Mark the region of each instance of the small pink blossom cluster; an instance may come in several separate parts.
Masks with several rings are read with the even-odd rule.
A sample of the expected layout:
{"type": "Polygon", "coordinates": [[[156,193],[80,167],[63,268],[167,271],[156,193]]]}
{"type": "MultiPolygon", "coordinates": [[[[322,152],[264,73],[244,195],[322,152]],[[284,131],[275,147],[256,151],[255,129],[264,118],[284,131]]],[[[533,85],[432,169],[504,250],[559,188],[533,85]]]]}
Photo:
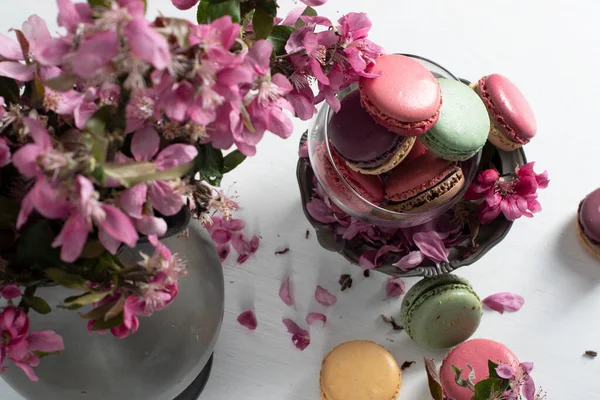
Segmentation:
{"type": "Polygon", "coordinates": [[[496,373],[499,377],[510,381],[510,389],[506,392],[499,395],[498,400],[518,400],[522,397],[527,400],[542,400],[547,397],[540,391],[536,391],[536,387],[533,379],[531,376],[531,372],[533,368],[533,363],[529,362],[523,362],[518,365],[517,373],[512,365],[504,364],[499,364],[496,369],[496,373]]]}
{"type": "Polygon", "coordinates": [[[1,292],[2,298],[9,301],[9,305],[3,308],[0,314],[0,373],[6,372],[8,366],[4,363],[9,360],[15,365],[23,370],[31,381],[39,380],[33,369],[40,364],[40,358],[46,355],[64,350],[63,339],[53,331],[30,332],[30,322],[27,314],[22,308],[16,307],[12,304],[13,300],[21,296],[19,288],[15,285],[6,285],[1,292]]]}
{"type": "Polygon", "coordinates": [[[506,219],[513,221],[523,216],[530,218],[536,213],[540,212],[542,208],[537,199],[537,190],[547,188],[549,183],[547,170],[539,174],[534,172],[534,162],[530,162],[516,169],[514,174],[505,175],[501,176],[495,169],[490,169],[480,172],[475,181],[470,186],[464,198],[468,200],[475,200],[484,199],[478,210],[478,216],[482,224],[490,223],[502,213],[506,219]]]}

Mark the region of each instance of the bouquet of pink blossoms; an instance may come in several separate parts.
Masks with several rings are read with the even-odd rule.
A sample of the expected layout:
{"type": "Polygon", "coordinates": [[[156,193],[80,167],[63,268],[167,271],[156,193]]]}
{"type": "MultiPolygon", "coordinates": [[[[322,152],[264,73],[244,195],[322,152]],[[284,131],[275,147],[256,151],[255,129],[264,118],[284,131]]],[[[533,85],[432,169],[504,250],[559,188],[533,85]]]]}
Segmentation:
{"type": "MultiPolygon", "coordinates": [[[[197,5],[198,24],[162,16],[151,22],[145,18],[145,0],[90,0],[86,3],[57,0],[62,33],[53,37],[42,19],[34,15],[7,36],[0,36],[0,295],[7,301],[0,314],[0,367],[6,368],[8,360],[24,370],[33,381],[41,357],[64,349],[62,337],[51,331],[29,332],[28,312],[49,313],[52,307],[35,293],[39,286],[58,285],[81,291],[57,306],[70,309],[92,306],[81,315],[91,332],[107,332],[122,338],[138,331],[139,318],[168,307],[178,293],[178,279],[185,275],[185,262],[158,241],[167,231],[166,219],[187,207],[210,228],[212,214],[219,213],[219,226],[228,221],[235,204],[218,189],[222,176],[256,153],[256,146],[267,130],[285,139],[293,133],[292,115],[307,120],[316,112],[315,105],[324,100],[338,109],[337,92],[369,73],[374,59],[383,51],[366,38],[371,26],[365,14],[353,13],[340,18],[336,25],[307,5],[293,10],[285,19],[277,18],[276,0],[232,0],[172,1],[182,10],[197,5]],[[122,246],[134,247],[143,236],[155,246],[154,254],[142,255],[142,263],[124,266],[116,255],[122,246]],[[310,84],[318,86],[316,96],[310,84]]],[[[233,247],[249,252],[255,251],[258,243],[236,233],[233,247]]],[[[227,225],[241,227],[237,220],[227,225]]]]}

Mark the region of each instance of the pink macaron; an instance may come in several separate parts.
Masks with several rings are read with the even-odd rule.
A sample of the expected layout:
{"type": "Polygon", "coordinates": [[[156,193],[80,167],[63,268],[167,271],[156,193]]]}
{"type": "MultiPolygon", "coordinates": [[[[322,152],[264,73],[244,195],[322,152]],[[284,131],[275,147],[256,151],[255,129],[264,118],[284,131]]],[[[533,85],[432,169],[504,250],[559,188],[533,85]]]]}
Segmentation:
{"type": "Polygon", "coordinates": [[[409,57],[391,54],[378,57],[372,71],[381,75],[375,78],[364,78],[360,80],[359,84],[362,106],[373,116],[374,120],[391,131],[403,136],[418,136],[428,131],[438,120],[442,100],[440,86],[431,72],[417,61],[409,57]]]}
{"type": "Polygon", "coordinates": [[[455,381],[455,374],[452,367],[453,365],[463,370],[463,379],[467,379],[469,372],[468,364],[472,366],[475,372],[476,378],[474,384],[489,377],[489,372],[488,361],[512,365],[516,374],[519,366],[519,361],[516,355],[503,344],[491,340],[483,339],[473,339],[459,345],[451,350],[443,361],[440,371],[440,378],[443,390],[446,397],[456,400],[470,400],[473,396],[473,392],[466,388],[457,385],[455,381]]]}
{"type": "Polygon", "coordinates": [[[347,202],[349,206],[361,204],[359,200],[342,180],[342,177],[359,195],[372,204],[378,205],[384,200],[384,191],[382,181],[380,177],[376,175],[367,175],[354,171],[348,167],[343,159],[331,148],[333,164],[328,156],[325,143],[321,143],[315,150],[315,157],[323,171],[329,187],[334,190],[337,197],[347,202]]]}
{"type": "Polygon", "coordinates": [[[510,151],[517,149],[526,144],[537,134],[537,124],[534,114],[528,102],[522,92],[507,78],[497,73],[481,78],[474,87],[486,106],[492,123],[488,140],[501,150],[510,151]]]}

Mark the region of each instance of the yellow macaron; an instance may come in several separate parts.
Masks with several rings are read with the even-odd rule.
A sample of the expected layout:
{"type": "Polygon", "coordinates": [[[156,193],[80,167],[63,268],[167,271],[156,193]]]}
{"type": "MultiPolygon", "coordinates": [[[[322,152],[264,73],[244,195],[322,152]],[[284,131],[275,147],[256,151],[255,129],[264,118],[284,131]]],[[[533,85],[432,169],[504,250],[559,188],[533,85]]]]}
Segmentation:
{"type": "Polygon", "coordinates": [[[382,347],[370,341],[359,340],[343,343],[330,352],[323,361],[320,376],[321,400],[397,400],[402,382],[400,368],[392,355],[382,347]]]}

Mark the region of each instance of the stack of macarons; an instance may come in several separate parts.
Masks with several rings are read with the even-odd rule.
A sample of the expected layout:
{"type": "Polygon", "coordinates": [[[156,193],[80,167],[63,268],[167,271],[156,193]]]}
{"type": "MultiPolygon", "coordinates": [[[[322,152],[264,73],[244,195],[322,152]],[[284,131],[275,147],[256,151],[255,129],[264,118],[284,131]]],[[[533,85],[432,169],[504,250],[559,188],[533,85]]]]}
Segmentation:
{"type": "Polygon", "coordinates": [[[380,74],[377,78],[362,78],[357,89],[341,99],[341,109],[331,117],[327,129],[331,154],[339,172],[356,192],[373,204],[398,212],[419,212],[436,208],[455,198],[468,183],[461,168],[461,162],[476,156],[488,139],[502,149],[515,149],[529,141],[535,133],[535,120],[528,104],[515,86],[499,75],[491,75],[483,78],[471,88],[460,81],[436,77],[424,66],[413,58],[401,55],[388,54],[377,57],[373,72],[380,74]]]}

